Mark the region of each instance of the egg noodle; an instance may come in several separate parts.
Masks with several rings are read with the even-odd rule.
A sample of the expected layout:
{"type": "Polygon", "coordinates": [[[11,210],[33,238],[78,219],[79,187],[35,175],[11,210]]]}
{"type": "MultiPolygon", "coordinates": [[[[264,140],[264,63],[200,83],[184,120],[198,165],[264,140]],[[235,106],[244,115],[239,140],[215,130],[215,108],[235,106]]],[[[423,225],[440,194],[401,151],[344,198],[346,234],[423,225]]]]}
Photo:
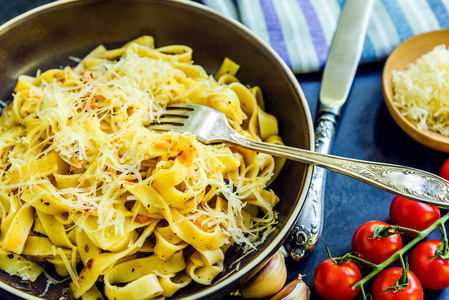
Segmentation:
{"type": "Polygon", "coordinates": [[[226,58],[216,78],[209,76],[203,68],[192,63],[192,49],[182,44],[155,48],[153,37],[143,36],[111,51],[100,45],[74,67],[49,70],[34,77],[21,75],[14,91],[14,98],[0,118],[0,212],[1,226],[0,270],[33,282],[52,265],[57,274],[71,279],[70,287],[75,298],[94,299],[105,297],[112,299],[147,299],[170,296],[193,281],[208,286],[222,270],[226,250],[233,244],[239,244],[245,252],[255,249],[276,227],[277,215],[273,208],[280,199],[266,187],[276,175],[284,162],[271,156],[227,144],[204,145],[191,135],[172,132],[154,132],[147,126],[159,118],[169,103],[194,103],[209,106],[225,113],[232,127],[248,138],[280,144],[276,118],[264,112],[261,90],[257,87],[248,88],[235,78],[239,66],[226,58]]]}

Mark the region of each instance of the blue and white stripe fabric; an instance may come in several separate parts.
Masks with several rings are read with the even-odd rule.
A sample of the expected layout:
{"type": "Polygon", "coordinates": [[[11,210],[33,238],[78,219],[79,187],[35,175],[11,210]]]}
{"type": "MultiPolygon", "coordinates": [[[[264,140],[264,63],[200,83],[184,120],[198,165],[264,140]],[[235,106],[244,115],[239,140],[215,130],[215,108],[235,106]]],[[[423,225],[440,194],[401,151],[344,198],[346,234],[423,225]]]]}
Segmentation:
{"type": "MultiPolygon", "coordinates": [[[[238,20],[266,41],[285,61],[295,73],[305,73],[319,71],[324,66],[340,12],[346,0],[203,0],[204,4],[226,15],[238,20]]],[[[449,28],[449,0],[376,0],[368,28],[367,34],[361,59],[361,63],[375,62],[385,59],[392,50],[400,43],[410,37],[420,33],[438,29],[449,28]]]]}

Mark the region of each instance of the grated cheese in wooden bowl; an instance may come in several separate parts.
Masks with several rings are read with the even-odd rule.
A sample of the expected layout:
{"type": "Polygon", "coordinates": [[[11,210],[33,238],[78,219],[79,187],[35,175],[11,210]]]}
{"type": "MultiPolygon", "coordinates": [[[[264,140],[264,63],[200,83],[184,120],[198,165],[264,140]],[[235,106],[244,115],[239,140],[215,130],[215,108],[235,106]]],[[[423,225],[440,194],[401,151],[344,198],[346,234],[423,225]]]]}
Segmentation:
{"type": "Polygon", "coordinates": [[[449,51],[445,45],[438,45],[431,51],[420,57],[416,62],[409,64],[405,70],[401,71],[393,70],[392,75],[394,94],[394,103],[399,109],[404,117],[415,123],[420,130],[428,130],[436,132],[445,136],[449,136],[449,51]]]}

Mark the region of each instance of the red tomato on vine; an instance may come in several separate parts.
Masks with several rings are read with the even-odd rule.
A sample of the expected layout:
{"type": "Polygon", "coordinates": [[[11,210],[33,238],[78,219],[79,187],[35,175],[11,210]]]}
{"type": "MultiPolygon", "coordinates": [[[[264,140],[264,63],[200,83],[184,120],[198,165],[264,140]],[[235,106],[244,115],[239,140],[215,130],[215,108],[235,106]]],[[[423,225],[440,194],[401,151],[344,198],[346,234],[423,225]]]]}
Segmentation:
{"type": "MultiPolygon", "coordinates": [[[[441,217],[439,207],[431,205],[411,200],[398,196],[396,196],[391,203],[389,212],[390,218],[392,224],[402,226],[400,227],[405,227],[420,231],[427,229],[431,225],[441,217]]],[[[411,237],[415,237],[416,233],[408,231],[404,231],[404,234],[411,237]]]]}
{"type": "Polygon", "coordinates": [[[361,255],[361,258],[374,264],[379,264],[391,257],[394,253],[402,248],[402,237],[393,229],[389,228],[390,225],[384,222],[374,220],[362,224],[355,232],[352,239],[352,251],[361,255]]]}
{"type": "Polygon", "coordinates": [[[373,300],[422,300],[424,297],[422,285],[416,275],[411,271],[407,271],[408,284],[401,289],[396,290],[392,288],[396,285],[396,282],[400,279],[403,274],[403,269],[399,267],[392,267],[384,270],[378,275],[374,281],[372,289],[373,300]]]}
{"type": "Polygon", "coordinates": [[[319,264],[314,273],[314,285],[319,295],[326,300],[349,300],[354,299],[360,289],[352,290],[352,286],[363,278],[358,267],[354,262],[350,261],[343,262],[338,264],[334,261],[330,259],[327,259],[319,264]]]}
{"type": "Polygon", "coordinates": [[[443,242],[436,240],[429,240],[421,243],[413,250],[410,259],[410,269],[416,274],[424,288],[435,290],[443,289],[449,286],[449,257],[448,248],[446,251],[442,248],[443,242]]]}

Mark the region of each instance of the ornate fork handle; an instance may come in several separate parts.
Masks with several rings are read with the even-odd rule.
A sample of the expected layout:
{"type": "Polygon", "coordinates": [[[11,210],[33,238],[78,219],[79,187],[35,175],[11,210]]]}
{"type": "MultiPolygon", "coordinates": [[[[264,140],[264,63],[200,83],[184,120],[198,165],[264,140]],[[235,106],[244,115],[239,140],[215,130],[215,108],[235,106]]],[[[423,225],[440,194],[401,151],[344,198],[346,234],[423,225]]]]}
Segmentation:
{"type": "Polygon", "coordinates": [[[340,157],[281,145],[277,145],[251,140],[243,137],[237,134],[233,134],[230,142],[236,143],[243,147],[277,156],[285,157],[292,160],[313,164],[317,166],[349,176],[394,194],[411,199],[446,208],[449,208],[449,181],[431,173],[416,169],[398,165],[383,163],[365,161],[340,157]]]}
{"type": "MultiPolygon", "coordinates": [[[[317,246],[323,229],[324,209],[324,199],[327,170],[320,167],[314,167],[309,189],[300,214],[294,226],[284,244],[291,258],[295,261],[299,261],[308,256],[317,246]]],[[[338,116],[333,113],[321,112],[318,121],[315,132],[315,152],[324,153],[329,153],[334,140],[338,116]]]]}

